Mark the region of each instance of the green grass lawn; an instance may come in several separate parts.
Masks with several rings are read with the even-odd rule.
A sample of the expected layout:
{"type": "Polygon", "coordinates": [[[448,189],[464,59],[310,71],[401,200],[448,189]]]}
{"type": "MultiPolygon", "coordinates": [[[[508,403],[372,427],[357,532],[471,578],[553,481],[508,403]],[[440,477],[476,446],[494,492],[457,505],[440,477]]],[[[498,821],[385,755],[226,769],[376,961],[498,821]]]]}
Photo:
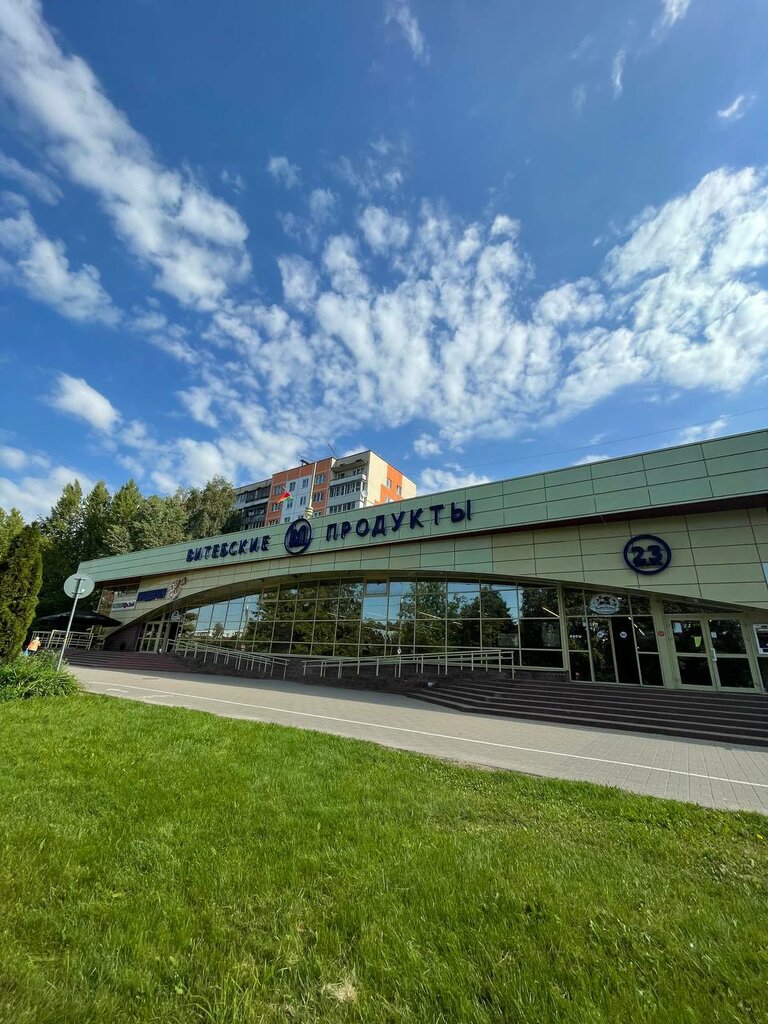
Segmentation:
{"type": "Polygon", "coordinates": [[[768,824],[758,815],[717,812],[597,787],[463,767],[340,738],[89,695],[10,702],[0,708],[0,1021],[10,1024],[363,1021],[425,1024],[646,1022],[756,1022],[768,1020],[768,824]]]}

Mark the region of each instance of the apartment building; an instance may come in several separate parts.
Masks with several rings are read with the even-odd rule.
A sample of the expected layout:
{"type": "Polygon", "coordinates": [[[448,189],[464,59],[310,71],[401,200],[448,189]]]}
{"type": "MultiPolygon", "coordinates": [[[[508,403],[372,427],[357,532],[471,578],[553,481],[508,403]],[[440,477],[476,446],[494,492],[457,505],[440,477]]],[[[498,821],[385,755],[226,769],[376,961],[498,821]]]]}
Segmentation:
{"type": "Polygon", "coordinates": [[[242,511],[244,529],[287,523],[310,514],[315,516],[345,512],[415,497],[415,483],[371,450],[339,458],[331,457],[313,462],[308,462],[276,473],[270,478],[240,487],[236,493],[235,508],[242,511]],[[281,499],[287,491],[292,497],[281,499]]]}

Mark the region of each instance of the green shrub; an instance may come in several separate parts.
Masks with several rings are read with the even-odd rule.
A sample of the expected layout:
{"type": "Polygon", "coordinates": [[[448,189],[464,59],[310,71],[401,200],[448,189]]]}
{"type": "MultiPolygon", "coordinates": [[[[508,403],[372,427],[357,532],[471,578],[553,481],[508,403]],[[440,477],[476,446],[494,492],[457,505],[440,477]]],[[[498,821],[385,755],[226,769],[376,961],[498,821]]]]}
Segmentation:
{"type": "Polygon", "coordinates": [[[33,697],[68,695],[77,692],[79,688],[76,678],[65,670],[56,668],[57,654],[44,652],[28,657],[20,656],[0,666],[0,703],[15,699],[27,699],[33,697]]]}

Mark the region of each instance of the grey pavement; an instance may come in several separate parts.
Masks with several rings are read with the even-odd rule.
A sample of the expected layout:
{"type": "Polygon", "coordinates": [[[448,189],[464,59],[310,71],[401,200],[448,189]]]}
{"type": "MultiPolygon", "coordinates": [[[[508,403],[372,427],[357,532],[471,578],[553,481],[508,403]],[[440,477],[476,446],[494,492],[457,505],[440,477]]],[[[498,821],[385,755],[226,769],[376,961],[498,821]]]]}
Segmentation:
{"type": "Polygon", "coordinates": [[[87,690],[110,696],[207,711],[226,717],[262,721],[340,735],[452,760],[549,777],[591,782],[722,809],[750,810],[768,814],[768,748],[722,744],[682,738],[518,720],[466,713],[431,705],[400,695],[289,682],[182,673],[170,674],[72,667],[87,690]]]}

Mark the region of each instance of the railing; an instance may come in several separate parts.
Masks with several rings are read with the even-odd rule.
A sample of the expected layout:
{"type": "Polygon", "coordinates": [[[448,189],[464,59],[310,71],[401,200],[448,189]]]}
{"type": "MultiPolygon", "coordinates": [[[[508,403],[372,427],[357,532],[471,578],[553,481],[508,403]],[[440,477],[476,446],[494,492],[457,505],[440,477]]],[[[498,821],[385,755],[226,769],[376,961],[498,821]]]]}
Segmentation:
{"type": "Polygon", "coordinates": [[[274,657],[270,655],[238,651],[192,641],[179,640],[168,644],[167,648],[168,652],[183,656],[197,658],[206,663],[231,665],[239,671],[246,669],[255,671],[274,676],[276,668],[283,668],[282,677],[286,678],[287,671],[290,661],[287,657],[274,657]]]}
{"type": "MultiPolygon", "coordinates": [[[[77,632],[72,630],[68,636],[66,647],[88,650],[101,646],[102,638],[96,636],[90,631],[77,632]]],[[[66,635],[66,630],[52,630],[50,631],[35,631],[34,636],[40,640],[43,649],[58,649],[63,646],[66,635]]]]}
{"type": "MultiPolygon", "coordinates": [[[[318,669],[320,678],[336,675],[339,679],[346,670],[359,675],[363,669],[372,669],[377,678],[384,669],[391,668],[394,678],[402,678],[403,667],[413,666],[422,674],[427,670],[435,670],[437,675],[446,674],[452,669],[495,671],[509,671],[514,680],[516,668],[510,651],[502,649],[483,651],[475,649],[456,649],[446,654],[420,654],[349,657],[292,655],[288,654],[276,656],[236,650],[210,644],[181,640],[169,645],[168,650],[180,655],[200,658],[205,662],[220,663],[275,676],[282,668],[282,678],[286,678],[291,665],[298,671],[300,665],[303,678],[314,669],[318,669]]],[[[546,671],[543,669],[526,667],[526,671],[546,671]]]]}

